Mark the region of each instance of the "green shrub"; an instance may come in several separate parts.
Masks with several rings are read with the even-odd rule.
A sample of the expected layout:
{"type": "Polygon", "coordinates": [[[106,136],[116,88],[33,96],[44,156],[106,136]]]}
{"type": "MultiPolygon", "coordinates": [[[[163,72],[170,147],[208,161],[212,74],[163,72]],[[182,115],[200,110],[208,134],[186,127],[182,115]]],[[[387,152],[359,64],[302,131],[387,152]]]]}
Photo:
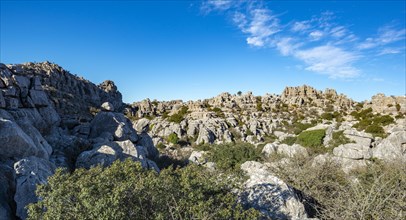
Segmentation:
{"type": "Polygon", "coordinates": [[[178,143],[179,139],[176,133],[171,133],[167,138],[167,140],[169,143],[176,144],[178,143]]]}
{"type": "Polygon", "coordinates": [[[169,115],[168,121],[170,122],[179,123],[183,121],[185,117],[185,116],[188,112],[188,107],[186,106],[182,106],[180,110],[176,113],[170,116],[169,115]]]}
{"type": "Polygon", "coordinates": [[[324,129],[321,129],[317,130],[305,131],[299,134],[297,138],[297,143],[305,147],[310,147],[315,148],[323,146],[323,139],[325,136],[325,131],[324,129]]]}
{"type": "Polygon", "coordinates": [[[162,150],[166,148],[166,146],[161,142],[159,142],[156,146],[157,149],[162,150]]]}
{"type": "Polygon", "coordinates": [[[332,134],[332,139],[329,144],[330,147],[333,148],[338,147],[340,145],[344,144],[351,143],[351,140],[344,135],[343,132],[345,131],[337,131],[332,134]]]}
{"type": "Polygon", "coordinates": [[[360,169],[352,173],[350,178],[341,170],[341,166],[337,164],[332,160],[328,160],[320,165],[314,166],[313,161],[305,157],[299,157],[287,162],[273,167],[272,171],[289,185],[301,191],[305,195],[310,196],[315,200],[307,199],[304,200],[305,206],[314,208],[316,216],[321,219],[404,219],[405,215],[406,199],[406,163],[371,163],[364,169],[360,169]]]}
{"type": "Polygon", "coordinates": [[[262,102],[261,97],[256,97],[256,107],[257,111],[263,111],[262,102]]]}
{"type": "Polygon", "coordinates": [[[386,134],[382,126],[377,125],[373,124],[374,125],[369,125],[365,130],[365,132],[372,134],[373,136],[384,137],[386,136],[386,134]]]}
{"type": "Polygon", "coordinates": [[[332,113],[328,112],[326,112],[322,114],[321,117],[322,118],[326,120],[333,120],[334,117],[332,113]]]}
{"type": "Polygon", "coordinates": [[[286,137],[283,141],[281,141],[282,144],[286,144],[291,146],[292,145],[296,143],[297,139],[297,137],[290,136],[286,137]]]}
{"type": "Polygon", "coordinates": [[[209,160],[216,163],[217,167],[224,170],[234,170],[239,169],[241,164],[247,161],[253,161],[261,159],[261,149],[257,148],[253,145],[246,143],[238,143],[236,144],[227,144],[213,145],[210,151],[210,156],[209,160]]]}
{"type": "Polygon", "coordinates": [[[213,111],[216,115],[217,117],[221,118],[225,118],[225,115],[221,109],[217,107],[213,108],[209,108],[209,111],[213,111]]]}
{"type": "Polygon", "coordinates": [[[398,102],[396,105],[396,110],[399,112],[401,108],[400,104],[398,102]]]}
{"type": "Polygon", "coordinates": [[[155,171],[142,169],[140,163],[129,160],[122,162],[117,161],[107,168],[97,167],[88,170],[82,169],[76,170],[71,174],[58,169],[54,175],[50,177],[47,184],[38,186],[37,195],[42,199],[38,202],[29,206],[29,219],[143,219],[253,219],[259,217],[259,212],[252,209],[244,210],[241,204],[237,204],[237,196],[231,192],[235,182],[227,178],[221,179],[200,167],[194,166],[188,166],[182,169],[165,169],[158,175],[155,171]]]}

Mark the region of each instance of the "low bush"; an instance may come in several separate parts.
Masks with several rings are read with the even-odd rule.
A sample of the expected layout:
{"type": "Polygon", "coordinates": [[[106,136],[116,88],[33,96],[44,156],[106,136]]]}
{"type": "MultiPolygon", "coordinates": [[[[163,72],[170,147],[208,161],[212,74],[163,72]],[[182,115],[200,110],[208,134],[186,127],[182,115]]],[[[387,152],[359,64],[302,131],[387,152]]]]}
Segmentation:
{"type": "Polygon", "coordinates": [[[166,141],[167,139],[167,142],[174,144],[177,144],[179,140],[179,139],[176,133],[172,133],[167,137],[166,141]]]}
{"type": "Polygon", "coordinates": [[[70,174],[60,169],[48,180],[48,184],[38,186],[37,195],[42,199],[38,202],[29,206],[29,219],[142,219],[254,219],[259,217],[259,212],[252,209],[246,210],[237,202],[237,196],[230,191],[236,183],[228,178],[221,179],[200,167],[191,165],[181,169],[165,169],[158,175],[155,171],[142,169],[140,163],[129,160],[122,162],[117,161],[107,168],[95,167],[88,170],[79,169],[70,174]]]}
{"type": "Polygon", "coordinates": [[[325,136],[325,130],[323,129],[317,129],[319,130],[304,131],[298,135],[297,139],[297,143],[305,147],[308,147],[315,148],[323,146],[323,139],[325,136]]]}
{"type": "Polygon", "coordinates": [[[168,121],[170,122],[179,123],[183,121],[185,117],[185,116],[188,112],[188,107],[186,106],[182,106],[180,110],[176,113],[168,117],[168,121]]]}
{"type": "Polygon", "coordinates": [[[287,137],[282,141],[281,142],[282,144],[286,144],[291,146],[292,145],[296,143],[297,139],[298,138],[293,136],[289,136],[287,137]]]}
{"type": "Polygon", "coordinates": [[[344,135],[343,132],[345,131],[337,131],[332,134],[332,139],[329,144],[329,147],[334,148],[339,146],[340,145],[344,144],[351,143],[351,140],[344,135]]]}
{"type": "Polygon", "coordinates": [[[305,157],[296,157],[291,160],[278,166],[273,166],[272,171],[289,185],[300,191],[304,198],[304,203],[308,210],[314,211],[315,217],[323,219],[405,219],[406,213],[406,164],[398,162],[384,164],[378,162],[372,163],[364,169],[359,169],[348,175],[343,172],[340,165],[331,160],[327,160],[323,163],[315,166],[312,161],[305,157]],[[310,197],[314,199],[306,199],[310,197]]]}
{"type": "Polygon", "coordinates": [[[246,143],[238,143],[234,144],[227,144],[213,145],[209,151],[210,156],[209,161],[215,162],[217,167],[223,170],[239,170],[241,164],[247,161],[257,161],[261,159],[261,149],[257,148],[253,145],[246,143]]]}

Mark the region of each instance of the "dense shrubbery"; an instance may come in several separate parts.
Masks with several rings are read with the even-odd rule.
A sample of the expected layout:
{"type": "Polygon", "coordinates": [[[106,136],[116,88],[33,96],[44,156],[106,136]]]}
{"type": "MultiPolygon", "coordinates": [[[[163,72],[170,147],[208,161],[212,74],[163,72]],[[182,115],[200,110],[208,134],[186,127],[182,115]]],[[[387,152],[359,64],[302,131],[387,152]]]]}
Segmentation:
{"type": "Polygon", "coordinates": [[[329,144],[330,147],[334,148],[339,146],[340,145],[345,144],[353,142],[342,133],[345,131],[337,131],[332,134],[332,139],[329,144]]]}
{"type": "Polygon", "coordinates": [[[274,167],[273,171],[290,185],[316,200],[306,200],[309,206],[313,208],[320,219],[405,219],[406,215],[406,164],[402,163],[390,164],[373,163],[365,169],[361,169],[352,173],[350,179],[345,175],[341,169],[340,165],[328,160],[323,164],[314,166],[309,158],[301,157],[292,159],[288,164],[284,163],[278,167],[274,167]]]}
{"type": "Polygon", "coordinates": [[[261,159],[261,149],[257,148],[253,145],[246,143],[238,143],[234,144],[227,144],[213,145],[210,150],[210,161],[215,162],[217,167],[224,170],[228,170],[239,169],[241,164],[247,161],[253,161],[261,159]]]}
{"type": "Polygon", "coordinates": [[[309,147],[313,148],[322,147],[323,143],[323,139],[325,136],[325,130],[323,129],[319,129],[317,130],[305,131],[299,134],[297,138],[297,143],[305,147],[309,147]]]}
{"type": "Polygon", "coordinates": [[[217,117],[221,118],[225,118],[225,114],[224,113],[220,108],[216,107],[214,108],[209,108],[209,111],[213,111],[215,113],[217,117]]]}
{"type": "Polygon", "coordinates": [[[139,164],[130,160],[123,162],[116,162],[108,168],[95,167],[88,170],[79,169],[70,174],[59,169],[49,180],[47,185],[40,185],[36,193],[41,199],[38,203],[29,205],[29,219],[254,219],[258,217],[258,212],[252,209],[244,210],[241,205],[237,204],[237,197],[230,191],[234,184],[228,178],[221,178],[193,165],[182,169],[165,169],[159,175],[154,171],[143,170],[139,164]]]}
{"type": "Polygon", "coordinates": [[[355,117],[359,122],[353,126],[359,130],[366,130],[364,131],[372,134],[372,135],[381,137],[385,137],[387,135],[386,134],[382,126],[385,126],[394,123],[394,118],[388,115],[384,115],[382,116],[378,114],[374,115],[371,108],[370,108],[357,112],[355,111],[350,114],[355,117]]]}
{"type": "Polygon", "coordinates": [[[287,137],[280,143],[285,144],[290,145],[290,146],[296,143],[297,139],[297,137],[287,136],[289,137],[287,137]]]}
{"type": "Polygon", "coordinates": [[[184,120],[185,116],[188,112],[188,107],[184,106],[182,106],[180,110],[176,113],[168,117],[168,121],[170,122],[179,123],[184,120]]]}

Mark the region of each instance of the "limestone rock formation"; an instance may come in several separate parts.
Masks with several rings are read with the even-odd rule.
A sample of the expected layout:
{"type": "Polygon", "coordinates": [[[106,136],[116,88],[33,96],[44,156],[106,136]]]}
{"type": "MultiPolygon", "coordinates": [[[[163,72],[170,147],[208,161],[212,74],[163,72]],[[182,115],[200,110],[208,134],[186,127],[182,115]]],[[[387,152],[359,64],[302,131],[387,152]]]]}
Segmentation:
{"type": "Polygon", "coordinates": [[[47,178],[52,175],[56,167],[64,167],[70,170],[75,169],[77,160],[77,165],[87,167],[98,163],[111,164],[115,159],[122,160],[128,157],[141,162],[144,167],[159,170],[156,164],[146,157],[153,159],[158,157],[158,152],[152,142],[146,138],[138,142],[138,137],[131,122],[120,112],[124,106],[121,95],[112,81],[106,81],[98,86],[80,77],[71,74],[55,64],[44,62],[42,63],[30,63],[11,65],[0,64],[0,172],[0,219],[25,219],[27,215],[25,206],[38,200],[35,194],[36,185],[46,183],[47,178]],[[139,146],[140,143],[147,146],[139,146]]]}
{"type": "Polygon", "coordinates": [[[17,207],[17,216],[23,219],[27,218],[27,212],[25,208],[28,204],[38,201],[35,193],[37,183],[38,184],[46,184],[47,178],[53,174],[56,166],[47,160],[31,156],[32,157],[25,158],[18,161],[14,164],[14,169],[17,176],[16,179],[16,192],[14,197],[17,207]]]}
{"type": "Polygon", "coordinates": [[[241,169],[246,172],[249,178],[245,184],[245,188],[240,195],[241,202],[248,207],[252,207],[262,212],[268,219],[305,219],[308,217],[304,206],[300,201],[294,190],[281,180],[269,172],[264,165],[258,162],[248,161],[241,165],[241,169]]]}

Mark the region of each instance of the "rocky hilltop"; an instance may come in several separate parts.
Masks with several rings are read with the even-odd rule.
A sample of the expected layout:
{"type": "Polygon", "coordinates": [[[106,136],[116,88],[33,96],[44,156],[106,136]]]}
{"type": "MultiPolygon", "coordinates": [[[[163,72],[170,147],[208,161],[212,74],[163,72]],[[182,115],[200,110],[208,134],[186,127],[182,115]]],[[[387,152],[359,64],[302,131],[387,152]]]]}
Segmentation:
{"type": "Polygon", "coordinates": [[[80,167],[87,168],[100,163],[107,166],[117,159],[131,158],[142,163],[144,167],[160,170],[152,160],[158,157],[158,152],[153,145],[145,145],[148,141],[148,136],[134,130],[132,123],[121,112],[123,105],[121,95],[112,81],[106,81],[98,86],[80,77],[71,74],[55,64],[45,62],[10,65],[0,64],[0,193],[0,219],[25,219],[27,215],[25,206],[37,200],[35,193],[36,184],[46,183],[47,178],[54,173],[56,167],[64,167],[70,170],[80,167]]]}
{"type": "Polygon", "coordinates": [[[0,65],[0,219],[24,219],[28,216],[25,206],[38,200],[35,194],[36,185],[46,183],[48,177],[52,175],[57,167],[63,167],[70,171],[80,168],[89,168],[99,164],[107,167],[116,160],[132,159],[141,163],[144,168],[160,171],[156,163],[163,158],[189,161],[216,170],[216,164],[208,160],[207,146],[225,143],[251,143],[252,147],[260,150],[265,158],[283,155],[286,160],[263,163],[248,160],[240,167],[249,177],[240,195],[241,203],[248,207],[253,207],[269,218],[304,219],[311,216],[303,196],[271,172],[270,168],[285,165],[297,155],[312,156],[308,158],[315,166],[334,160],[346,174],[359,167],[366,167],[375,159],[386,161],[406,161],[406,97],[389,97],[379,94],[364,102],[356,102],[332,89],[320,91],[306,85],[297,87],[286,87],[282,94],[268,94],[255,97],[251,92],[234,94],[224,93],[209,99],[185,102],[180,100],[168,101],[145,100],[129,104],[123,103],[121,94],[112,81],[106,81],[98,85],[72,74],[52,62],[0,65]]]}

